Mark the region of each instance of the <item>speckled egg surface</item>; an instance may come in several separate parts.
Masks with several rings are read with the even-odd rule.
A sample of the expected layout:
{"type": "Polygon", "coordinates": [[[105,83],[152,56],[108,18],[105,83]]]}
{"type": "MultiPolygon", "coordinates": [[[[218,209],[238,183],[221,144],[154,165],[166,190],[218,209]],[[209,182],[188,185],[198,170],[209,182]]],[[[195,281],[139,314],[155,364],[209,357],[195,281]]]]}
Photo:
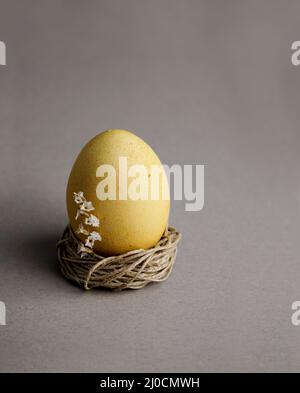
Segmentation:
{"type": "Polygon", "coordinates": [[[96,136],[86,144],[77,157],[70,174],[67,189],[67,207],[70,225],[76,235],[81,241],[82,251],[91,249],[98,254],[107,255],[115,255],[138,249],[146,249],[154,246],[158,242],[167,226],[170,206],[170,199],[161,191],[168,188],[168,182],[164,171],[162,169],[158,192],[154,199],[151,190],[151,167],[163,168],[158,157],[148,144],[131,132],[123,130],[108,130],[96,136]],[[136,169],[141,166],[148,170],[147,176],[141,177],[136,169]],[[123,164],[126,160],[126,168],[119,163],[123,164]]]}

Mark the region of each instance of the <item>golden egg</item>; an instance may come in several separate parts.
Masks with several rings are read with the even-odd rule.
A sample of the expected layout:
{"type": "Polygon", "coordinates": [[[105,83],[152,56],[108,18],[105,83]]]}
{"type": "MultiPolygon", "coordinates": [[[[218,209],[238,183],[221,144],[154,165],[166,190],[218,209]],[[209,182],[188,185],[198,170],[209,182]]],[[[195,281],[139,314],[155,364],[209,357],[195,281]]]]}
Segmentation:
{"type": "Polygon", "coordinates": [[[117,255],[131,250],[151,248],[159,241],[168,223],[170,204],[168,181],[159,158],[147,143],[129,131],[115,129],[106,131],[94,137],[80,152],[72,168],[67,187],[67,207],[70,225],[76,235],[80,240],[81,252],[92,250],[99,254],[106,255],[117,255]]]}

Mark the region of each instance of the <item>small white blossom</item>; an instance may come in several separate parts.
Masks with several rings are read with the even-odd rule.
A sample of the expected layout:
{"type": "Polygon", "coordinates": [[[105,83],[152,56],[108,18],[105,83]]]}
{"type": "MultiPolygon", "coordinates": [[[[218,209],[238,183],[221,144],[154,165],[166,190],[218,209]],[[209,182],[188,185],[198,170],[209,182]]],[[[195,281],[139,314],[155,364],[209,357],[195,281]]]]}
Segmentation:
{"type": "Polygon", "coordinates": [[[95,227],[99,227],[99,219],[95,216],[91,214],[90,216],[85,219],[85,224],[88,225],[95,227]]]}
{"type": "Polygon", "coordinates": [[[94,241],[100,241],[102,240],[101,236],[98,232],[94,231],[90,233],[89,238],[93,240],[94,241]]]}
{"type": "Polygon", "coordinates": [[[85,247],[87,247],[91,249],[93,248],[94,244],[94,240],[89,237],[88,237],[85,242],[85,247]]]}
{"type": "Polygon", "coordinates": [[[85,247],[85,245],[84,244],[80,242],[78,245],[78,249],[77,250],[78,254],[80,254],[81,258],[82,258],[90,253],[92,251],[89,248],[85,247]]]}
{"type": "Polygon", "coordinates": [[[81,191],[77,193],[76,192],[72,193],[74,194],[74,199],[77,204],[80,204],[85,202],[85,198],[82,191],[81,191]]]}
{"type": "Polygon", "coordinates": [[[84,247],[87,247],[89,249],[93,249],[94,243],[96,241],[100,241],[101,239],[101,237],[99,233],[95,231],[92,231],[94,232],[90,233],[85,242],[84,247]]]}
{"type": "Polygon", "coordinates": [[[78,234],[90,235],[89,234],[89,233],[84,227],[82,223],[80,223],[76,232],[78,234]]]}
{"type": "Polygon", "coordinates": [[[87,212],[91,211],[95,209],[93,206],[92,202],[90,201],[84,201],[82,205],[80,207],[81,210],[87,212]]]}

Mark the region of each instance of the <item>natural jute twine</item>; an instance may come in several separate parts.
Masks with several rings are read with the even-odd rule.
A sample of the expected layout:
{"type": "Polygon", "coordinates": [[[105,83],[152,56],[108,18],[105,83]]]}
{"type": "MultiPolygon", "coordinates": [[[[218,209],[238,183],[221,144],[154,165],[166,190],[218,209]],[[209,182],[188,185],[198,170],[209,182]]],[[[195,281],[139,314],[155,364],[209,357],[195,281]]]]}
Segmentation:
{"type": "Polygon", "coordinates": [[[114,290],[122,290],[127,288],[134,289],[138,289],[143,287],[152,282],[160,282],[166,280],[169,276],[172,270],[175,260],[177,252],[177,245],[181,237],[180,233],[172,227],[168,227],[160,240],[155,247],[145,250],[135,250],[116,256],[104,257],[95,253],[82,257],[77,253],[78,243],[79,241],[68,225],[57,245],[57,251],[59,267],[63,275],[68,279],[74,281],[87,290],[97,287],[105,287],[114,290]]]}

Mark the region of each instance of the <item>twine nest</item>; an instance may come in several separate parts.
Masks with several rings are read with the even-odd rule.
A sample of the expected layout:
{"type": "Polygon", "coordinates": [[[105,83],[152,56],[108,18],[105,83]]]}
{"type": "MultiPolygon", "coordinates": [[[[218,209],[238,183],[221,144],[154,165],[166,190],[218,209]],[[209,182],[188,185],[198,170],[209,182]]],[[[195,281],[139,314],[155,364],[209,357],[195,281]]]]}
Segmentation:
{"type": "Polygon", "coordinates": [[[127,288],[134,289],[138,289],[143,287],[152,282],[162,282],[168,278],[172,270],[175,260],[177,252],[177,245],[182,235],[172,227],[168,227],[160,240],[153,248],[147,249],[134,250],[117,256],[104,257],[95,253],[82,257],[77,252],[79,240],[68,225],[57,245],[58,264],[62,274],[68,279],[74,281],[82,287],[87,290],[97,287],[102,287],[109,288],[113,290],[122,290],[127,288]]]}

